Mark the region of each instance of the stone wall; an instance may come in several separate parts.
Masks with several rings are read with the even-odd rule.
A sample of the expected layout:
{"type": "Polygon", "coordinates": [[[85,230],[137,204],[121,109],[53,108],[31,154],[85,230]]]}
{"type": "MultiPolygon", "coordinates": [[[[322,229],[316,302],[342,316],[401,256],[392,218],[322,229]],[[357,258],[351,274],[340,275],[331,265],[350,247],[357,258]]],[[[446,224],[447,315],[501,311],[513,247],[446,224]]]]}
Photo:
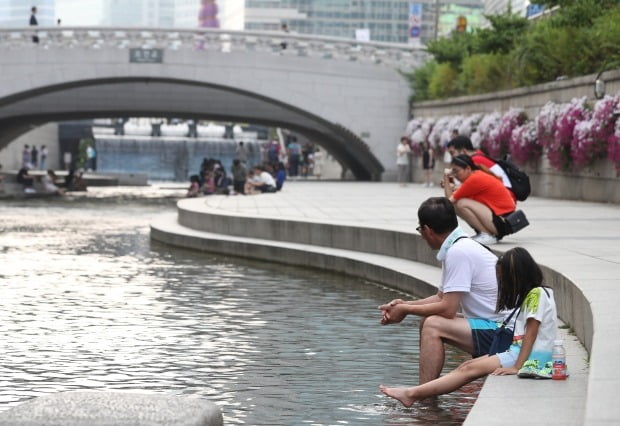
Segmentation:
{"type": "MultiPolygon", "coordinates": [[[[458,97],[445,100],[420,102],[414,104],[411,112],[414,117],[440,117],[450,115],[482,113],[489,113],[494,111],[505,112],[511,107],[524,109],[530,119],[535,117],[546,102],[565,103],[574,98],[586,96],[592,105],[596,100],[594,96],[594,83],[597,73],[572,79],[561,80],[529,87],[480,95],[458,97]]],[[[619,177],[611,163],[607,160],[598,162],[592,168],[579,173],[560,172],[551,168],[544,157],[540,162],[524,167],[530,175],[533,195],[542,197],[601,202],[620,203],[619,177]]],[[[606,82],[606,94],[614,95],[620,92],[620,69],[603,72],[601,78],[606,82]]],[[[419,158],[414,158],[414,180],[419,183],[424,181],[419,158]]],[[[436,180],[440,179],[444,165],[440,160],[436,167],[436,180]]]]}

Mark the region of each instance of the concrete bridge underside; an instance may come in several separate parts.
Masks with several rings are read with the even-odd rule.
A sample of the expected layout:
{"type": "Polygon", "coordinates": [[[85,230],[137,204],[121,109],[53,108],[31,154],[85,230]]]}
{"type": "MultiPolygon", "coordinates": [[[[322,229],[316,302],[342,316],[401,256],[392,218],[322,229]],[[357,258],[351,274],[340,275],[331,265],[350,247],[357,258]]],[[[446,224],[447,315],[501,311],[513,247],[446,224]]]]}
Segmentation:
{"type": "Polygon", "coordinates": [[[254,123],[287,128],[299,132],[322,146],[351,171],[358,180],[379,180],[384,168],[361,139],[343,127],[329,122],[308,112],[282,102],[232,88],[220,87],[204,83],[146,77],[142,78],[126,78],[69,83],[23,93],[3,101],[11,105],[11,116],[0,118],[0,148],[7,145],[12,140],[35,127],[49,122],[106,117],[141,116],[152,117],[171,117],[254,123]]]}

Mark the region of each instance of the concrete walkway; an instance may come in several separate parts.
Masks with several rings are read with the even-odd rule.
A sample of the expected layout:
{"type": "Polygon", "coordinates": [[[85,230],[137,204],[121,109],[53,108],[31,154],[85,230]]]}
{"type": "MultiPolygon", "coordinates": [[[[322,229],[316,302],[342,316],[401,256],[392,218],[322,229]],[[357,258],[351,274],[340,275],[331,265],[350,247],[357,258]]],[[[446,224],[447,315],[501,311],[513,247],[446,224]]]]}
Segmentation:
{"type": "MultiPolygon", "coordinates": [[[[526,213],[531,225],[515,235],[507,237],[492,249],[501,252],[518,245],[526,248],[544,268],[548,283],[555,289],[559,314],[570,328],[562,331],[566,340],[571,378],[566,382],[520,380],[515,378],[489,377],[468,419],[466,424],[617,424],[620,420],[620,407],[615,396],[620,383],[620,372],[611,366],[616,353],[620,353],[620,333],[615,326],[615,311],[620,301],[620,263],[617,245],[620,240],[620,207],[612,205],[533,198],[519,204],[526,213]],[[523,416],[515,416],[516,407],[528,407],[523,416]],[[590,353],[588,370],[588,361],[584,346],[590,353]],[[579,344],[574,336],[578,337],[583,346],[579,344]]],[[[287,182],[281,193],[250,196],[216,196],[184,200],[179,203],[179,211],[189,210],[202,215],[204,224],[217,216],[234,220],[269,219],[282,223],[329,224],[347,228],[380,229],[397,233],[417,235],[417,208],[422,201],[431,196],[442,196],[440,188],[426,188],[418,184],[401,187],[393,183],[325,182],[287,182]]],[[[169,223],[157,223],[154,228],[168,228],[173,233],[191,233],[195,236],[202,232],[181,227],[174,216],[169,223]]],[[[231,228],[216,231],[229,235],[236,233],[231,228]]],[[[312,251],[307,244],[294,249],[312,251]]],[[[232,239],[247,240],[241,233],[232,239]]],[[[407,253],[398,253],[397,257],[407,257],[407,253]]],[[[203,238],[214,238],[206,232],[203,238]]]]}

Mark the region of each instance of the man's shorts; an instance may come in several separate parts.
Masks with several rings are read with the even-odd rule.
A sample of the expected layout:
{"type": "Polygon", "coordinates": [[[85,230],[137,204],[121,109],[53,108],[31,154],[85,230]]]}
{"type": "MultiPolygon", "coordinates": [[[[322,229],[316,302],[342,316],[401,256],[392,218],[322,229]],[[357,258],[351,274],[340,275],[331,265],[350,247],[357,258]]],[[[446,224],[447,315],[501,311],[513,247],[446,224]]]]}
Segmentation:
{"type": "Polygon", "coordinates": [[[473,357],[475,358],[488,354],[490,347],[495,336],[495,331],[498,327],[498,322],[481,318],[469,318],[468,321],[472,332],[473,344],[473,357]]]}

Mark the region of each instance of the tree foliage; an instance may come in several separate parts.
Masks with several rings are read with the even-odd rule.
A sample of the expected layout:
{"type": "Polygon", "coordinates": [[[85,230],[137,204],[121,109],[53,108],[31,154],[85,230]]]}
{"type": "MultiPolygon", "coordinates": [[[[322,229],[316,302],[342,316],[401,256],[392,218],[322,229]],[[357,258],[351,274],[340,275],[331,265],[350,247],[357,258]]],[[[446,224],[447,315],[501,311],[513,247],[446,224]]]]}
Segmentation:
{"type": "Polygon", "coordinates": [[[498,53],[505,54],[512,50],[517,42],[527,30],[528,24],[528,20],[513,14],[502,14],[504,15],[486,16],[491,24],[491,28],[477,29],[474,34],[473,47],[473,53],[486,54],[493,54],[498,53]]]}
{"type": "Polygon", "coordinates": [[[451,38],[442,38],[429,42],[427,48],[428,52],[432,54],[436,62],[441,63],[448,63],[455,69],[459,69],[464,57],[468,55],[472,48],[472,34],[465,32],[454,32],[451,38]]]}
{"type": "Polygon", "coordinates": [[[490,28],[478,29],[471,33],[455,33],[449,38],[444,38],[429,43],[428,50],[434,57],[433,63],[416,71],[408,77],[415,92],[415,100],[434,99],[467,94],[481,93],[556,80],[560,76],[571,77],[593,73],[620,66],[620,0],[537,0],[538,4],[543,4],[549,9],[558,5],[551,13],[533,22],[510,13],[486,17],[491,24],[490,28]]]}

